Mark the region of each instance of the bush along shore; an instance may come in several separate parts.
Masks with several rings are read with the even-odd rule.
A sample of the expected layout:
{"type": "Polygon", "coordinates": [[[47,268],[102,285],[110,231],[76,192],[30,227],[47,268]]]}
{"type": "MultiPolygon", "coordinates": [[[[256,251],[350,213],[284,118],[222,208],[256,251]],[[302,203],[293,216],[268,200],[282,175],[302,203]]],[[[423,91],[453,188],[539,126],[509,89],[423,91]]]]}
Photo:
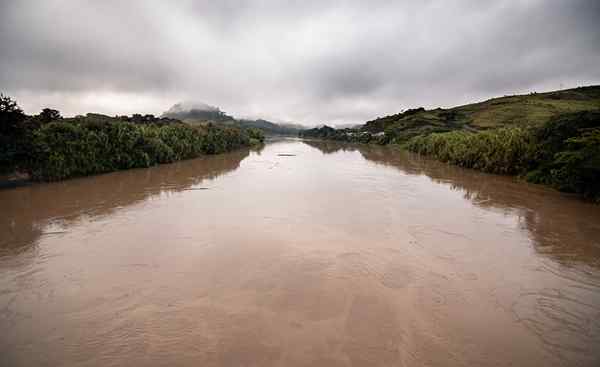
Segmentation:
{"type": "Polygon", "coordinates": [[[151,115],[140,115],[113,117],[96,114],[89,114],[72,118],[62,118],[58,111],[46,109],[36,116],[26,116],[12,99],[2,96],[0,102],[0,168],[5,172],[23,172],[28,174],[33,181],[52,181],[125,169],[146,167],[193,158],[207,154],[216,154],[263,143],[264,139],[262,132],[254,129],[243,129],[210,124],[203,126],[190,126],[175,119],[157,118],[151,115]]]}
{"type": "Polygon", "coordinates": [[[600,203],[600,112],[581,112],[557,116],[540,127],[510,127],[478,132],[457,131],[419,136],[412,139],[405,145],[408,150],[433,157],[439,160],[464,167],[477,169],[492,173],[520,175],[530,182],[549,185],[565,192],[577,193],[588,199],[600,203]]]}

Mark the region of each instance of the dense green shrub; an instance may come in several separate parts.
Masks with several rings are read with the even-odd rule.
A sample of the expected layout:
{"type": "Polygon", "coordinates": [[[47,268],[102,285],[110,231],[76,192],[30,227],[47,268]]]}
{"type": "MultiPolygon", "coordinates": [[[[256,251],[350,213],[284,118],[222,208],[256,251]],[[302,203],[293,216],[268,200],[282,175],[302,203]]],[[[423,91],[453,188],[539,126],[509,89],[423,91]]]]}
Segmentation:
{"type": "Polygon", "coordinates": [[[250,138],[246,131],[245,134],[241,134],[239,129],[232,127],[224,127],[213,124],[209,124],[205,129],[206,137],[202,145],[203,151],[207,154],[216,154],[224,152],[244,146],[250,145],[250,138]]]}
{"type": "Polygon", "coordinates": [[[493,173],[524,175],[528,181],[550,185],[562,191],[578,193],[593,200],[600,201],[600,112],[579,112],[556,117],[540,127],[522,128],[504,128],[479,132],[458,131],[418,136],[410,140],[406,146],[411,151],[432,156],[442,161],[466,167],[493,173]]]}
{"type": "Polygon", "coordinates": [[[528,168],[531,163],[531,153],[533,148],[532,135],[528,129],[516,128],[504,128],[476,133],[462,131],[456,131],[445,133],[436,133],[424,136],[418,136],[409,141],[407,146],[409,150],[419,153],[433,156],[440,160],[468,168],[478,169],[486,172],[504,174],[517,174],[528,168]]]}
{"type": "Polygon", "coordinates": [[[42,126],[34,132],[31,144],[32,148],[28,166],[32,178],[38,180],[59,180],[65,178],[139,167],[147,167],[157,164],[192,158],[204,154],[215,154],[250,145],[252,140],[265,139],[256,132],[249,133],[240,129],[213,125],[205,127],[194,127],[181,123],[163,125],[145,124],[137,124],[115,119],[100,120],[81,117],[52,122],[42,126]]]}
{"type": "Polygon", "coordinates": [[[26,142],[31,130],[27,121],[27,117],[17,103],[9,97],[0,94],[0,173],[6,171],[11,171],[18,165],[17,163],[23,160],[27,152],[26,142]]]}
{"type": "Polygon", "coordinates": [[[584,112],[560,116],[550,121],[541,128],[535,131],[535,138],[538,144],[534,158],[537,164],[526,176],[529,181],[551,185],[563,191],[579,193],[596,201],[600,201],[600,112],[584,112]]]}
{"type": "Polygon", "coordinates": [[[250,139],[250,144],[252,145],[256,145],[264,143],[265,139],[265,137],[262,131],[256,128],[249,128],[248,130],[247,128],[247,133],[250,139]]]}
{"type": "Polygon", "coordinates": [[[72,118],[63,118],[58,111],[46,108],[39,115],[27,117],[12,98],[0,94],[0,172],[12,172],[16,170],[30,173],[33,180],[58,180],[71,177],[138,167],[144,167],[196,157],[202,154],[214,154],[264,142],[264,136],[260,130],[214,125],[193,127],[177,120],[166,118],[157,118],[152,115],[140,115],[111,117],[99,114],[89,114],[72,118]]]}

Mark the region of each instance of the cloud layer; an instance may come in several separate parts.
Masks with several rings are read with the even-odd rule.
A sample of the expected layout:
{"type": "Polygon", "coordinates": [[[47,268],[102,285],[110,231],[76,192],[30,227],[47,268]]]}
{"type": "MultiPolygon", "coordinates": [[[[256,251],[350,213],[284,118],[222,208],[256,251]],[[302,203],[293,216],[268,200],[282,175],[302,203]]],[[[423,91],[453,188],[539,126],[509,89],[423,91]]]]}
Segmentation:
{"type": "Polygon", "coordinates": [[[463,1],[264,1],[136,1],[0,0],[0,91],[15,97],[28,113],[36,113],[45,106],[57,108],[67,115],[93,111],[115,114],[139,112],[160,114],[178,101],[202,102],[217,106],[235,116],[263,117],[306,124],[360,122],[415,106],[450,106],[499,95],[600,83],[600,2],[595,0],[463,1]]]}

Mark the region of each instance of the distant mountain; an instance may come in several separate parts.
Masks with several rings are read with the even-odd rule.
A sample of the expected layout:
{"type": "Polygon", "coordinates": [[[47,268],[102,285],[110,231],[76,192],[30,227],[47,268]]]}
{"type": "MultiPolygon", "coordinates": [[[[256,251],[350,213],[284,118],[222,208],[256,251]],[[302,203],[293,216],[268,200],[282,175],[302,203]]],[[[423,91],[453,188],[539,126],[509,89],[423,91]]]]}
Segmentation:
{"type": "MultiPolygon", "coordinates": [[[[351,129],[356,128],[361,126],[361,124],[359,124],[353,123],[355,124],[348,123],[350,124],[336,124],[335,127],[337,129],[351,129]]],[[[318,126],[321,127],[323,126],[318,126]]]]}
{"type": "Polygon", "coordinates": [[[187,103],[179,103],[174,105],[167,111],[162,114],[162,117],[170,118],[192,123],[211,122],[222,122],[230,120],[234,120],[234,118],[226,114],[217,107],[202,103],[195,104],[187,103]]]}
{"type": "Polygon", "coordinates": [[[299,127],[295,127],[298,125],[288,124],[279,124],[262,119],[253,120],[247,119],[242,119],[237,121],[243,126],[246,127],[251,127],[259,129],[270,135],[297,135],[303,128],[299,127]]]}
{"type": "Polygon", "coordinates": [[[266,135],[292,135],[297,136],[300,131],[304,129],[301,125],[292,124],[290,123],[280,124],[261,119],[237,119],[229,115],[222,111],[217,107],[202,103],[177,103],[161,115],[165,118],[177,119],[190,124],[206,124],[210,123],[232,125],[244,128],[254,128],[262,130],[266,135]]]}
{"type": "Polygon", "coordinates": [[[304,126],[299,124],[291,123],[278,123],[280,126],[292,129],[300,130],[304,130],[307,128],[304,126]]]}

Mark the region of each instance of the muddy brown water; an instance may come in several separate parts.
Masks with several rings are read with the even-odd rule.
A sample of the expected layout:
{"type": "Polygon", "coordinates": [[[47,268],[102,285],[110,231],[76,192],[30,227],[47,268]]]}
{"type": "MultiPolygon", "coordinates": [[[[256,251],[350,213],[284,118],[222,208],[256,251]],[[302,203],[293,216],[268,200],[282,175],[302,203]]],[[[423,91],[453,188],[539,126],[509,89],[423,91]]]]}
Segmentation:
{"type": "Polygon", "coordinates": [[[453,167],[388,148],[287,140],[269,143],[261,151],[241,151],[146,169],[125,171],[55,183],[0,190],[0,366],[596,366],[600,365],[600,207],[542,187],[453,167]]]}

